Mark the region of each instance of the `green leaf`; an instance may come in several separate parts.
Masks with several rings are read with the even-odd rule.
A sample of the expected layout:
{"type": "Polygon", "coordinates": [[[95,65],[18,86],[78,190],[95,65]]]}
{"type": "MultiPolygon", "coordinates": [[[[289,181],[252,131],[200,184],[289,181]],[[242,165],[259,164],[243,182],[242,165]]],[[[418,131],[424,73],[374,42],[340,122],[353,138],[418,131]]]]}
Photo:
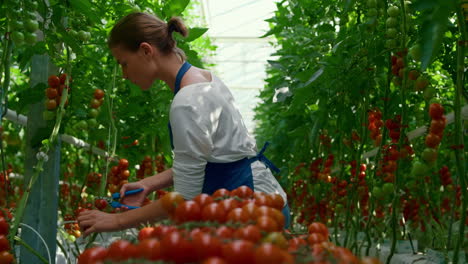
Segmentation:
{"type": "Polygon", "coordinates": [[[423,23],[421,33],[422,54],[421,63],[421,69],[424,71],[429,65],[433,60],[438,53],[441,47],[443,38],[447,29],[449,22],[450,17],[454,11],[454,5],[453,4],[449,5],[440,5],[433,9],[431,15],[427,16],[425,21],[423,23]]]}
{"type": "Polygon", "coordinates": [[[70,0],[70,3],[76,11],[80,12],[92,21],[96,23],[100,23],[100,19],[98,15],[96,14],[90,1],[86,0],[70,0]]]}
{"type": "Polygon", "coordinates": [[[304,86],[308,86],[309,85],[313,82],[319,77],[323,74],[324,70],[323,66],[322,68],[321,68],[314,73],[310,78],[304,85],[304,86]]]}
{"type": "Polygon", "coordinates": [[[171,0],[173,1],[168,1],[166,5],[163,8],[164,12],[168,18],[175,16],[180,16],[190,2],[190,0],[171,0]]]}
{"type": "Polygon", "coordinates": [[[194,27],[196,28],[192,28],[189,30],[189,34],[188,36],[185,40],[186,42],[190,42],[195,40],[202,36],[208,29],[209,28],[202,28],[194,27]]]}

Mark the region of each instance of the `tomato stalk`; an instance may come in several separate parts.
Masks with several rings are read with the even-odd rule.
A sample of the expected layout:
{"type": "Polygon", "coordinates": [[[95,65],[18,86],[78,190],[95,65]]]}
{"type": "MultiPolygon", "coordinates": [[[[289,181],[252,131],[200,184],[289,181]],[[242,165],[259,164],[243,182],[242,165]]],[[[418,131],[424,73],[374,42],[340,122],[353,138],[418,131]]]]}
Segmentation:
{"type": "MultiPolygon", "coordinates": [[[[6,105],[7,101],[7,92],[9,87],[10,79],[10,60],[12,48],[12,41],[9,37],[4,44],[4,51],[0,68],[0,81],[1,81],[3,73],[2,67],[5,66],[5,75],[3,80],[1,92],[0,97],[0,127],[1,125],[1,120],[6,113],[7,109],[6,105]]],[[[2,144],[1,152],[2,164],[2,168],[4,176],[5,181],[4,185],[5,191],[5,199],[7,204],[9,204],[9,197],[8,192],[9,188],[9,184],[7,180],[7,175],[5,167],[4,152],[3,146],[2,144]]]]}
{"type": "Polygon", "coordinates": [[[455,121],[454,119],[455,127],[455,145],[460,147],[455,148],[456,164],[456,170],[460,180],[461,190],[461,200],[462,204],[460,213],[461,217],[459,224],[459,231],[457,243],[454,250],[453,263],[457,264],[459,260],[459,256],[460,249],[463,244],[468,199],[467,186],[467,176],[465,172],[465,157],[464,152],[465,150],[461,116],[461,102],[463,94],[464,84],[464,71],[465,67],[464,63],[465,55],[465,46],[468,40],[467,37],[464,17],[462,11],[462,1],[460,1],[460,6],[457,11],[457,18],[461,35],[461,39],[457,44],[457,80],[455,90],[455,104],[454,111],[455,121]]]}
{"type": "Polygon", "coordinates": [[[116,128],[112,111],[112,105],[113,101],[110,96],[110,91],[114,90],[115,86],[117,71],[117,67],[118,66],[114,65],[113,73],[113,77],[112,84],[109,90],[105,92],[105,94],[109,116],[109,120],[110,124],[108,134],[108,138],[113,138],[112,144],[109,146],[108,155],[106,162],[106,169],[101,181],[100,189],[99,194],[101,196],[105,196],[106,192],[107,176],[109,170],[110,160],[115,156],[117,141],[117,128],[116,128]]]}
{"type": "MultiPolygon", "coordinates": [[[[398,195],[398,191],[400,188],[400,183],[399,178],[401,175],[402,163],[403,162],[399,161],[395,172],[394,183],[394,191],[392,201],[391,228],[392,226],[392,239],[390,253],[387,259],[387,264],[389,264],[395,252],[397,239],[398,220],[397,213],[399,196],[398,195]]],[[[400,136],[398,144],[398,151],[401,151],[404,142],[406,138],[406,134],[405,132],[406,128],[406,124],[408,124],[407,115],[407,105],[406,101],[407,93],[407,70],[404,70],[403,78],[400,91],[401,91],[401,117],[400,136]]],[[[405,48],[406,46],[407,23],[406,19],[407,19],[405,7],[404,0],[400,0],[400,7],[402,19],[402,36],[401,43],[400,47],[405,48]]],[[[407,58],[405,54],[403,54],[404,65],[407,65],[407,58]]]]}

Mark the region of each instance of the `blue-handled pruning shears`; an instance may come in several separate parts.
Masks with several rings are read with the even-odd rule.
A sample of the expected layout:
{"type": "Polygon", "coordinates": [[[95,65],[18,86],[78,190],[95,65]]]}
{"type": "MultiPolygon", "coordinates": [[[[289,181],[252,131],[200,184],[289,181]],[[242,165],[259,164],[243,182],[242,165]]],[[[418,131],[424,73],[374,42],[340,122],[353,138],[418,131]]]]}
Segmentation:
{"type": "MultiPolygon", "coordinates": [[[[98,197],[95,199],[101,199],[106,200],[108,204],[114,208],[121,208],[123,207],[129,209],[136,209],[140,207],[127,205],[122,204],[119,202],[120,198],[121,198],[120,193],[116,192],[117,193],[113,193],[111,197],[98,197]]],[[[125,192],[125,197],[129,195],[136,194],[141,192],[145,189],[141,188],[140,188],[138,189],[130,190],[125,192]]]]}

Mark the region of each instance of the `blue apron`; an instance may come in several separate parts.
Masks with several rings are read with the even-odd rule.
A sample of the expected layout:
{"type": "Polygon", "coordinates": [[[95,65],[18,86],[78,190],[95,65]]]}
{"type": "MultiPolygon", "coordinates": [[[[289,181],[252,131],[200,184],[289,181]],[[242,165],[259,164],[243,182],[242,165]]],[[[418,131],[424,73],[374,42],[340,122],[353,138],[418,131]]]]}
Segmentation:
{"type": "MultiPolygon", "coordinates": [[[[263,162],[267,168],[269,168],[277,173],[280,171],[271,161],[267,159],[264,153],[269,143],[267,142],[261,150],[255,157],[247,158],[247,157],[237,161],[226,163],[219,163],[207,162],[205,169],[205,174],[202,192],[210,195],[220,188],[224,188],[230,190],[230,191],[244,185],[249,187],[254,191],[253,177],[251,168],[251,164],[257,160],[263,162]]],[[[180,89],[180,84],[184,75],[192,65],[187,62],[185,62],[179,70],[176,77],[174,90],[174,94],[177,94],[180,89]]],[[[281,212],[285,215],[285,228],[288,228],[290,223],[290,217],[289,206],[286,204],[281,212]]],[[[174,148],[172,130],[170,123],[168,125],[171,144],[171,147],[174,148]]]]}

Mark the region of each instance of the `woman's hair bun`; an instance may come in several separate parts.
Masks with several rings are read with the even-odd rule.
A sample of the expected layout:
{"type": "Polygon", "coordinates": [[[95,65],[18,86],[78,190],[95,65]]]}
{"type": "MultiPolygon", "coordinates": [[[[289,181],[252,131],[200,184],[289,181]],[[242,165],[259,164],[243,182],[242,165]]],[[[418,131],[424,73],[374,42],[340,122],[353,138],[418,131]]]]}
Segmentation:
{"type": "Polygon", "coordinates": [[[169,33],[176,32],[180,33],[183,37],[186,37],[188,35],[188,31],[184,23],[180,17],[172,17],[167,23],[168,27],[168,31],[169,33]]]}

